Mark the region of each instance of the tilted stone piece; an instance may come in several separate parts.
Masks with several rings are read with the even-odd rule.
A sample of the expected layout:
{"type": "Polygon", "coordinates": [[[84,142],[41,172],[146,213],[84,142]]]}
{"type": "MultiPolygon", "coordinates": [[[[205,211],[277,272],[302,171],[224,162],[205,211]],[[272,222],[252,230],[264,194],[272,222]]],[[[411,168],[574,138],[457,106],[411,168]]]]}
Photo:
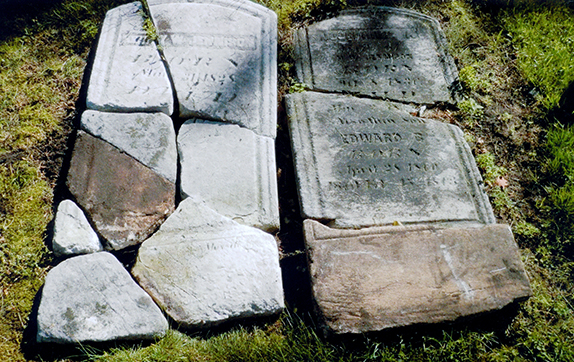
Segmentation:
{"type": "Polygon", "coordinates": [[[38,313],[38,329],[36,338],[38,342],[68,343],[99,342],[118,340],[138,340],[162,337],[168,329],[168,323],[161,311],[151,298],[133,280],[130,275],[113,255],[106,252],[101,252],[67,259],[48,272],[42,292],[38,313]]]}
{"type": "Polygon", "coordinates": [[[276,96],[277,92],[276,57],[277,40],[276,29],[277,17],[273,11],[247,0],[199,0],[171,1],[149,1],[151,15],[159,33],[159,42],[163,49],[171,72],[179,103],[180,117],[186,119],[194,117],[238,124],[254,131],[259,134],[275,138],[276,132],[276,96]]]}
{"type": "Polygon", "coordinates": [[[284,309],[283,293],[278,251],[276,243],[272,236],[260,230],[239,224],[218,214],[204,205],[190,197],[180,203],[177,210],[166,221],[156,233],[142,244],[132,273],[141,286],[153,297],[169,316],[186,328],[206,327],[237,318],[273,315],[284,309]]]}
{"type": "Polygon", "coordinates": [[[67,186],[78,202],[89,215],[97,231],[107,242],[109,248],[116,250],[140,243],[152,234],[164,220],[175,208],[175,184],[160,176],[133,158],[120,151],[106,142],[79,130],[74,147],[67,179],[67,186]]]}
{"type": "Polygon", "coordinates": [[[314,89],[335,92],[346,92],[357,93],[368,96],[400,101],[427,104],[438,102],[452,102],[453,85],[457,76],[454,62],[447,52],[447,44],[436,19],[410,10],[385,7],[369,7],[342,11],[338,17],[322,21],[300,30],[295,34],[296,67],[299,80],[314,89]]]}
{"type": "Polygon", "coordinates": [[[462,317],[500,309],[511,303],[525,299],[532,295],[529,283],[510,229],[507,225],[490,225],[474,228],[436,228],[429,226],[393,226],[369,228],[358,230],[331,229],[313,220],[305,220],[304,225],[314,300],[323,325],[328,333],[361,333],[417,324],[448,322],[462,317]]]}
{"type": "Polygon", "coordinates": [[[175,183],[177,170],[177,152],[175,132],[171,118],[162,113],[115,113],[101,112],[88,110],[83,113],[81,119],[81,128],[92,135],[102,139],[125,152],[170,181],[175,183]]]}
{"type": "Polygon", "coordinates": [[[83,254],[98,252],[104,250],[96,233],[92,228],[82,210],[71,200],[63,200],[58,206],[55,218],[54,227],[54,233],[52,241],[52,247],[56,256],[83,254]]]}
{"type": "Polygon", "coordinates": [[[254,226],[269,232],[276,231],[279,227],[279,216],[276,171],[274,140],[268,137],[256,135],[253,131],[234,125],[210,122],[201,122],[187,121],[180,128],[178,138],[178,149],[181,167],[181,196],[193,195],[206,202],[208,206],[219,213],[245,225],[254,226]]]}
{"type": "Polygon", "coordinates": [[[470,150],[463,138],[462,132],[458,127],[433,120],[415,117],[405,112],[395,110],[385,101],[311,92],[287,95],[287,106],[302,213],[305,217],[323,220],[331,220],[334,225],[341,227],[357,227],[390,224],[395,221],[406,222],[446,222],[494,223],[494,216],[483,186],[482,180],[470,150]]]}
{"type": "Polygon", "coordinates": [[[107,13],[102,26],[88,87],[86,100],[88,109],[113,112],[163,112],[170,116],[173,112],[173,93],[167,73],[155,43],[149,39],[144,27],[143,9],[141,3],[135,2],[114,8],[107,13]]]}

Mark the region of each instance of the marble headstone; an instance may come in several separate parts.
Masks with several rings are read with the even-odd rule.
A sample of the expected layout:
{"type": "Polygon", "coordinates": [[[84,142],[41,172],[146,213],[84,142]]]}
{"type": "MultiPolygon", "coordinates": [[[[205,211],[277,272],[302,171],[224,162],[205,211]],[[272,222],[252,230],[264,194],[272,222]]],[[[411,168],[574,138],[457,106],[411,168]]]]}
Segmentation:
{"type": "Polygon", "coordinates": [[[334,92],[349,92],[379,98],[424,104],[452,101],[452,86],[456,77],[456,68],[451,58],[446,51],[446,42],[436,19],[410,10],[384,7],[370,7],[343,11],[338,17],[319,22],[298,31],[295,38],[298,79],[313,89],[334,92]]]}
{"type": "Polygon", "coordinates": [[[163,112],[170,116],[173,112],[173,93],[167,73],[155,43],[148,39],[143,26],[144,22],[142,5],[138,1],[114,8],[107,13],[101,31],[87,91],[87,109],[112,112],[163,112]]]}
{"type": "Polygon", "coordinates": [[[179,111],[182,118],[199,118],[229,122],[241,125],[265,136],[276,137],[276,15],[271,10],[246,0],[212,0],[178,1],[149,1],[151,14],[159,34],[159,41],[165,54],[173,79],[180,107],[179,111]]]}
{"type": "Polygon", "coordinates": [[[181,167],[181,198],[192,195],[206,202],[208,206],[219,213],[245,225],[254,226],[268,232],[276,231],[279,227],[279,218],[274,141],[268,137],[260,136],[249,130],[236,125],[210,122],[195,122],[191,120],[184,123],[178,133],[178,149],[181,167]]]}
{"type": "Polygon", "coordinates": [[[494,217],[482,184],[482,180],[469,148],[463,138],[462,132],[458,127],[433,120],[416,117],[405,112],[389,109],[387,102],[339,95],[306,92],[287,96],[287,103],[302,214],[308,218],[333,221],[333,225],[344,227],[356,227],[404,222],[447,222],[456,221],[482,223],[494,223],[494,217]]]}

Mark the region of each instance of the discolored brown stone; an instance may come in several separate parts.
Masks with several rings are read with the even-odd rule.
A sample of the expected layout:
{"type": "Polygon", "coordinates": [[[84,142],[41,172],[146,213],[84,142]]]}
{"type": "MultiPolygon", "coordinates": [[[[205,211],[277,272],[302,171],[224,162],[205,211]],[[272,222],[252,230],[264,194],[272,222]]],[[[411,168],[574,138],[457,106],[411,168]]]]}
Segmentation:
{"type": "Polygon", "coordinates": [[[140,243],[153,233],[159,226],[175,209],[175,184],[160,176],[139,162],[107,143],[80,130],[76,140],[67,179],[67,187],[92,220],[99,234],[107,241],[109,248],[116,250],[140,243]]]}
{"type": "Polygon", "coordinates": [[[313,293],[318,312],[327,333],[360,333],[416,324],[438,323],[456,320],[461,317],[499,309],[513,302],[528,298],[532,293],[518,250],[509,227],[505,225],[490,225],[473,228],[437,228],[430,226],[397,226],[377,227],[354,230],[333,229],[312,220],[306,220],[304,224],[305,236],[308,252],[313,293]]]}

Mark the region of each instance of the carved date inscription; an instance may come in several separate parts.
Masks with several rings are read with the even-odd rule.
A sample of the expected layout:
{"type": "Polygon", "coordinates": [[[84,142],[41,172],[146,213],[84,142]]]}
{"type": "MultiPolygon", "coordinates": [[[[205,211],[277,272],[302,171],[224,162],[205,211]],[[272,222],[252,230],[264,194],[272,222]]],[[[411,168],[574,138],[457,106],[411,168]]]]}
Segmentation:
{"type": "Polygon", "coordinates": [[[460,131],[451,125],[432,120],[415,117],[405,112],[391,110],[387,102],[345,96],[309,93],[288,96],[288,108],[290,116],[294,108],[301,107],[305,110],[289,121],[292,129],[296,169],[300,181],[302,210],[305,216],[324,219],[332,219],[341,225],[371,225],[398,221],[407,222],[450,220],[475,220],[479,217],[473,196],[478,193],[476,186],[479,181],[473,178],[468,161],[468,149],[464,146],[460,131]]]}

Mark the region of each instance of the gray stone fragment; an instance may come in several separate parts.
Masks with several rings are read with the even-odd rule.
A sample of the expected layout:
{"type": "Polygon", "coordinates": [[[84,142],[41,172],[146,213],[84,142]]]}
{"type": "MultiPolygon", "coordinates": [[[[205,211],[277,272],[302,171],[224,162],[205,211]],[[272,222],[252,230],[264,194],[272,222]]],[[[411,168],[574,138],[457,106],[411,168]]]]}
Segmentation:
{"type": "Polygon", "coordinates": [[[532,295],[528,278],[526,274],[510,229],[507,225],[491,225],[475,228],[436,228],[428,226],[392,226],[350,230],[332,229],[312,220],[305,220],[304,225],[313,293],[319,315],[327,333],[361,333],[417,324],[437,323],[454,321],[459,318],[500,309],[511,303],[523,300],[532,295]]]}
{"type": "Polygon", "coordinates": [[[56,256],[83,254],[98,252],[104,250],[97,235],[90,225],[83,212],[72,200],[64,200],[59,204],[55,218],[54,229],[54,234],[52,242],[52,247],[56,256]]]}
{"type": "Polygon", "coordinates": [[[67,259],[54,268],[48,273],[42,292],[38,313],[38,323],[37,342],[69,343],[98,342],[117,340],[132,340],[151,339],[163,336],[169,327],[167,321],[153,300],[134,282],[130,275],[113,255],[106,252],[101,252],[67,259]]]}
{"type": "Polygon", "coordinates": [[[169,316],[186,328],[203,327],[218,324],[227,320],[246,317],[271,315],[279,312],[284,306],[282,284],[277,245],[272,236],[257,229],[239,224],[218,214],[201,203],[190,197],[180,203],[179,207],[166,221],[155,234],[142,244],[132,273],[141,286],[151,295],[169,316]]]}
{"type": "Polygon", "coordinates": [[[247,0],[209,0],[171,1],[149,1],[151,14],[159,33],[159,41],[165,53],[173,79],[180,107],[180,116],[184,118],[194,117],[235,123],[250,129],[261,135],[276,137],[276,15],[271,10],[247,0]]]}
{"type": "Polygon", "coordinates": [[[436,19],[409,10],[384,7],[369,7],[343,11],[338,17],[319,22],[298,31],[295,36],[296,68],[300,81],[318,90],[358,93],[369,96],[401,101],[429,104],[437,102],[452,102],[452,87],[456,77],[456,67],[447,52],[446,42],[436,19]]]}
{"type": "Polygon", "coordinates": [[[86,100],[88,109],[115,112],[163,112],[170,116],[173,112],[173,93],[165,67],[157,50],[155,43],[149,40],[144,29],[143,11],[141,3],[135,2],[114,8],[107,13],[103,24],[89,81],[86,100]]]}
{"type": "Polygon", "coordinates": [[[455,126],[432,120],[415,117],[405,112],[392,110],[387,102],[339,95],[306,92],[287,96],[287,106],[302,213],[305,217],[324,220],[332,220],[333,225],[343,227],[356,227],[389,224],[395,222],[465,222],[494,223],[495,219],[488,199],[484,191],[481,177],[461,130],[455,126]]]}
{"type": "Polygon", "coordinates": [[[181,196],[194,195],[199,199],[204,200],[211,209],[240,223],[271,232],[279,229],[279,217],[274,142],[272,138],[260,136],[249,130],[235,125],[207,122],[186,121],[180,128],[177,141],[181,167],[181,196]]]}
{"type": "Polygon", "coordinates": [[[127,153],[173,183],[176,183],[177,161],[176,136],[171,118],[162,113],[112,113],[87,110],[81,116],[81,128],[93,135],[104,140],[127,153]]]}
{"type": "Polygon", "coordinates": [[[76,139],[66,182],[69,190],[93,222],[96,230],[112,250],[117,250],[140,243],[150,236],[171,213],[175,208],[175,184],[154,172],[133,158],[104,141],[80,130],[76,139]]]}

